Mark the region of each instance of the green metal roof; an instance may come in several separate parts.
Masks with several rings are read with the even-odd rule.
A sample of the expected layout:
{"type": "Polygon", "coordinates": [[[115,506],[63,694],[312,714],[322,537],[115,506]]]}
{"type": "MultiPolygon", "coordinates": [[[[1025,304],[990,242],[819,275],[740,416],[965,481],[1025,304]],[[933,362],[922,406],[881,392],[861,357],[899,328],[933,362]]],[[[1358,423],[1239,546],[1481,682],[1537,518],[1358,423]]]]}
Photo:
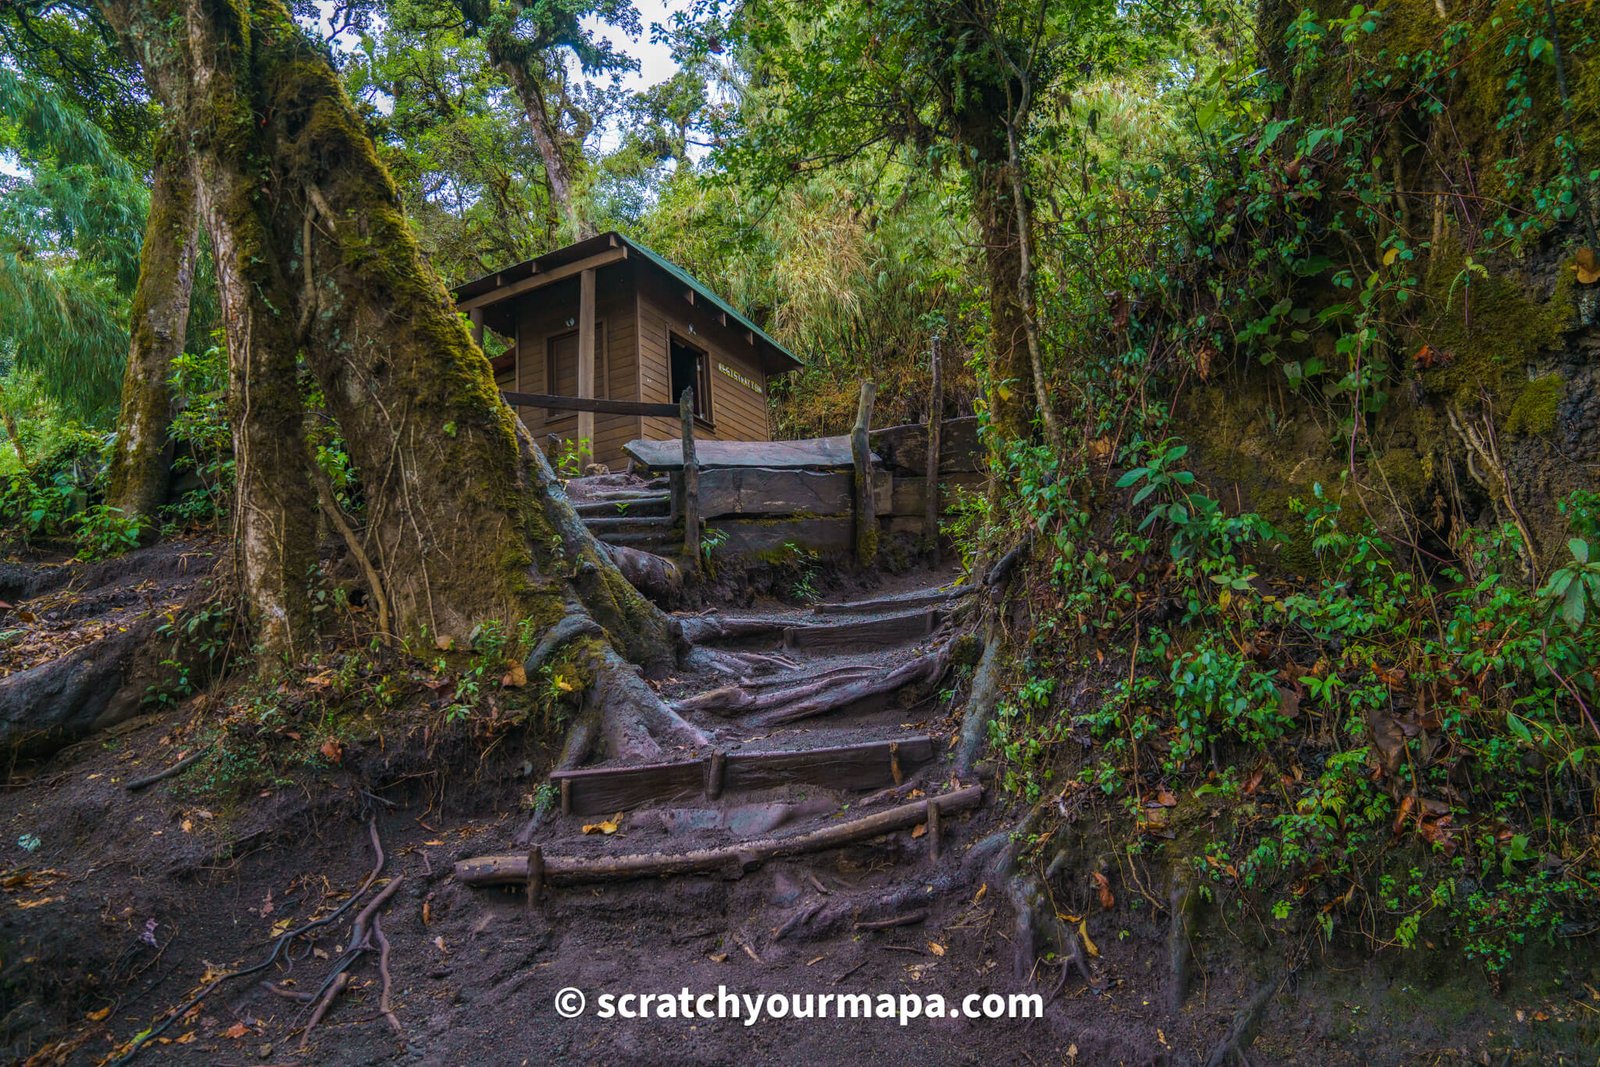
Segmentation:
{"type": "Polygon", "coordinates": [[[694,292],[748,331],[772,352],[796,367],[805,366],[802,361],[748,318],[687,271],[659,254],[615,231],[597,235],[457,286],[452,291],[457,301],[487,293],[515,280],[562,264],[576,261],[620,245],[694,292]]]}
{"type": "Polygon", "coordinates": [[[652,250],[622,235],[616,234],[620,241],[630,249],[637,252],[659,268],[688,286],[742,326],[752,332],[777,352],[794,363],[796,367],[804,366],[804,362],[709,288],[685,270],[652,250]]]}

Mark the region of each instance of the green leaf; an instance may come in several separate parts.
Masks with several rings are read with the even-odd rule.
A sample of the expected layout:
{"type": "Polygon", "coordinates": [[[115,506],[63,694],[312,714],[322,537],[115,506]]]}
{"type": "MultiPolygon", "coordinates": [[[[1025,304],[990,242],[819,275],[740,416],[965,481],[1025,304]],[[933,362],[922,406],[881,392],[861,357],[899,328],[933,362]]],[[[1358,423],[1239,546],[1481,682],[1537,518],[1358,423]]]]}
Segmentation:
{"type": "Polygon", "coordinates": [[[1136,468],[1127,472],[1117,480],[1115,484],[1116,488],[1126,488],[1131,486],[1142,478],[1149,472],[1144,468],[1136,468]]]}
{"type": "Polygon", "coordinates": [[[1573,631],[1581,629],[1585,621],[1587,604],[1584,587],[1581,583],[1571,583],[1567,589],[1562,609],[1562,617],[1573,631]]]}
{"type": "Polygon", "coordinates": [[[1530,744],[1535,743],[1532,733],[1522,719],[1509,711],[1506,716],[1508,729],[1520,739],[1530,744]]]}
{"type": "Polygon", "coordinates": [[[1580,538],[1574,538],[1568,541],[1568,546],[1574,558],[1580,563],[1588,564],[1590,556],[1590,549],[1587,541],[1580,538]]]}

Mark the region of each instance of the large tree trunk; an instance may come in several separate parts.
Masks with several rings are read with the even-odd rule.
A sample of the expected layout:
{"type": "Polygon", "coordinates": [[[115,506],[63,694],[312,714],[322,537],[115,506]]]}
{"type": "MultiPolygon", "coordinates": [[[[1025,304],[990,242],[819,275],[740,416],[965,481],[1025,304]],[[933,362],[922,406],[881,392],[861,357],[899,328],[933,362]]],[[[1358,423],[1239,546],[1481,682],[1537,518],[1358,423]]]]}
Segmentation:
{"type": "Polygon", "coordinates": [[[198,246],[199,217],[192,171],[187,154],[167,135],[157,144],[149,214],[141,254],[140,276],[131,312],[129,358],[123,381],[117,441],[110,468],[107,503],[140,522],[151,523],[165,498],[170,466],[167,432],[172,413],[169,379],[172,360],[181,353],[185,340],[198,246]]]}
{"type": "Polygon", "coordinates": [[[513,87],[528,119],[532,135],[545,169],[549,194],[562,219],[570,238],[576,240],[592,235],[593,227],[579,212],[569,166],[564,154],[559,127],[551,115],[540,79],[527,61],[508,56],[492,40],[490,46],[491,56],[513,87]]]}
{"type": "Polygon", "coordinates": [[[438,278],[422,259],[387,175],[326,58],[305,40],[280,0],[206,6],[195,0],[101,0],[108,18],[130,44],[176,123],[189,132],[200,190],[219,265],[229,336],[240,468],[241,567],[268,644],[289,651],[300,633],[315,493],[306,472],[293,353],[302,352],[362,478],[367,508],[365,537],[396,632],[402,638],[466,637],[479,621],[532,619],[546,628],[574,611],[591,615],[628,659],[664,669],[674,659],[675,641],[667,620],[628,584],[577,519],[547,464],[496,389],[491,368],[438,278]]]}

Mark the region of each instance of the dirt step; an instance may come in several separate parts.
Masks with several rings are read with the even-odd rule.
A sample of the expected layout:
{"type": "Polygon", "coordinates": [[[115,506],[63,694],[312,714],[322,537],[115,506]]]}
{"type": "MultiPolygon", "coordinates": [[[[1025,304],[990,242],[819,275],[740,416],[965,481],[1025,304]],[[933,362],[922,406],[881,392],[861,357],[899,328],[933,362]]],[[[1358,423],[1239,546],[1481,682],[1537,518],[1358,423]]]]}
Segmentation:
{"type": "Polygon", "coordinates": [[[973,591],[971,586],[950,589],[936,588],[874,599],[849,602],[819,602],[812,607],[815,614],[841,614],[850,615],[883,613],[943,605],[968,595],[973,591]]]}
{"type": "Polygon", "coordinates": [[[609,531],[594,531],[599,540],[610,545],[630,548],[670,557],[681,545],[681,539],[674,539],[668,531],[638,530],[611,530],[609,531]]]}
{"type": "Polygon", "coordinates": [[[471,886],[524,885],[535,895],[545,886],[569,885],[711,871],[736,867],[748,871],[766,860],[816,852],[845,845],[926,823],[928,848],[937,856],[945,817],[978,807],[982,802],[983,787],[971,785],[869,815],[786,836],[752,839],[724,846],[672,853],[660,852],[589,857],[546,855],[539,845],[524,853],[485,856],[459,860],[453,869],[457,880],[471,886]]]}
{"type": "Polygon", "coordinates": [[[583,521],[590,530],[598,533],[602,531],[669,528],[675,525],[675,520],[668,516],[651,516],[613,515],[601,517],[584,517],[583,521]]]}
{"type": "Polygon", "coordinates": [[[788,785],[812,785],[841,790],[870,790],[901,784],[906,777],[935,759],[934,740],[922,735],[842,746],[781,751],[712,753],[702,759],[633,766],[590,768],[551,773],[550,780],[560,791],[562,814],[593,815],[630,810],[650,804],[700,797],[712,802],[727,792],[759,790],[788,785]]]}
{"type": "Polygon", "coordinates": [[[852,619],[836,622],[805,622],[792,615],[730,617],[717,614],[698,616],[683,616],[685,637],[696,643],[710,643],[718,640],[737,641],[779,638],[785,648],[822,652],[858,651],[896,647],[930,635],[946,618],[947,612],[937,607],[926,607],[870,619],[852,619]]]}
{"type": "Polygon", "coordinates": [[[671,498],[666,494],[649,494],[578,502],[574,506],[579,515],[584,518],[644,516],[654,516],[669,513],[671,508],[671,498]]]}

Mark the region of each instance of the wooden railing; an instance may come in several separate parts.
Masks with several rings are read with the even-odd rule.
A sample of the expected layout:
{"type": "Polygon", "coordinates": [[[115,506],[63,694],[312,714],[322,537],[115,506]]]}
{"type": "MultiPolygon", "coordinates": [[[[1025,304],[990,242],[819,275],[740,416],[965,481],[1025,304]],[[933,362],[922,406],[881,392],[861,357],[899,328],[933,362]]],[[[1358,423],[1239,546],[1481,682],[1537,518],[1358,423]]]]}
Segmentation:
{"type": "Polygon", "coordinates": [[[607,414],[673,417],[679,415],[679,405],[667,403],[648,403],[644,402],[502,391],[502,396],[509,405],[516,407],[526,407],[607,414]]]}

